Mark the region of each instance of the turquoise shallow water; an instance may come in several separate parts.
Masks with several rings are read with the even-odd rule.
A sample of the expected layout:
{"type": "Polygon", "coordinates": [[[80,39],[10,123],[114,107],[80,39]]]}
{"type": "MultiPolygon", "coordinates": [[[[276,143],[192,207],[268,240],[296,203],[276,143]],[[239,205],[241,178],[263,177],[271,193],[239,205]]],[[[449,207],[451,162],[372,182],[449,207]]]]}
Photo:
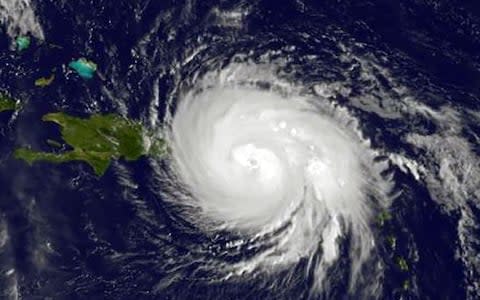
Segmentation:
{"type": "MultiPolygon", "coordinates": [[[[0,284],[3,298],[104,299],[430,299],[475,299],[479,297],[479,181],[479,65],[479,10],[475,2],[445,1],[223,1],[33,1],[26,2],[34,18],[27,22],[14,12],[0,30],[0,88],[23,102],[21,111],[0,113],[0,284]],[[62,110],[77,116],[113,112],[141,121],[143,125],[162,134],[184,93],[196,89],[201,79],[212,75],[211,85],[215,87],[220,72],[229,84],[281,95],[300,94],[335,108],[334,121],[359,131],[370,149],[377,152],[374,161],[386,163],[383,179],[393,183],[388,205],[375,207],[369,226],[373,233],[374,252],[361,271],[362,285],[350,289],[352,235],[347,232],[337,241],[340,256],[326,273],[327,280],[319,291],[315,267],[325,254],[321,246],[284,268],[254,268],[239,274],[228,274],[234,265],[251,266],[264,254],[267,263],[281,251],[277,238],[293,227],[287,221],[281,229],[254,236],[229,230],[205,230],[194,211],[187,218],[181,201],[167,201],[172,181],[163,175],[169,167],[169,161],[146,157],[134,162],[116,161],[102,178],[97,178],[87,165],[75,162],[58,165],[39,163],[31,167],[10,157],[13,150],[20,145],[46,151],[58,151],[44,141],[59,137],[58,127],[40,122],[42,114],[62,110]],[[31,47],[19,53],[12,48],[15,30],[31,37],[31,47]],[[81,63],[78,70],[86,79],[67,66],[81,56],[98,64],[95,75],[81,63]],[[34,80],[55,73],[51,86],[35,88],[34,80]],[[245,66],[254,66],[257,72],[245,71],[245,66]]],[[[320,233],[311,238],[320,245],[323,237],[320,233]]],[[[373,204],[380,200],[368,195],[373,204]]],[[[183,198],[189,191],[179,190],[183,198]]]]}

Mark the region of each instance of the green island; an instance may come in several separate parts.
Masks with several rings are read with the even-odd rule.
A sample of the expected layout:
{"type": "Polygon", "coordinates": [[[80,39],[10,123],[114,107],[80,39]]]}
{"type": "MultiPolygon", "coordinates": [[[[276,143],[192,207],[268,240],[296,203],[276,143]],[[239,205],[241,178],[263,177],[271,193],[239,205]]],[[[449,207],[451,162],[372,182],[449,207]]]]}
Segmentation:
{"type": "MultiPolygon", "coordinates": [[[[144,155],[163,156],[167,151],[167,146],[165,140],[153,137],[151,133],[147,132],[140,123],[126,119],[118,115],[112,114],[101,115],[97,114],[93,115],[88,118],[84,118],[74,117],[61,112],[47,114],[42,117],[43,121],[53,122],[57,124],[61,127],[61,134],[64,141],[74,149],[57,153],[36,151],[26,148],[20,148],[16,150],[14,154],[15,158],[23,160],[30,165],[37,161],[45,161],[53,163],[60,163],[74,161],[83,161],[90,165],[98,176],[102,176],[108,168],[112,160],[123,157],[128,161],[136,160],[144,155]]],[[[49,139],[48,144],[53,145],[58,148],[62,145],[58,142],[49,139]]]]}
{"type": "Polygon", "coordinates": [[[35,80],[34,84],[38,87],[45,87],[51,85],[55,78],[55,74],[52,74],[48,77],[42,77],[35,80]]]}
{"type": "Polygon", "coordinates": [[[403,290],[408,291],[410,288],[410,284],[409,280],[404,280],[402,287],[403,287],[403,290]]]}
{"type": "Polygon", "coordinates": [[[16,100],[5,95],[0,93],[0,112],[12,110],[17,110],[20,106],[20,105],[16,100]]]}
{"type": "Polygon", "coordinates": [[[377,222],[380,227],[383,227],[386,223],[392,219],[392,217],[390,213],[386,211],[382,211],[377,217],[377,222]]]}
{"type": "Polygon", "coordinates": [[[397,265],[401,271],[406,272],[409,270],[409,267],[407,262],[405,258],[401,257],[397,257],[396,262],[397,260],[397,265]]]}

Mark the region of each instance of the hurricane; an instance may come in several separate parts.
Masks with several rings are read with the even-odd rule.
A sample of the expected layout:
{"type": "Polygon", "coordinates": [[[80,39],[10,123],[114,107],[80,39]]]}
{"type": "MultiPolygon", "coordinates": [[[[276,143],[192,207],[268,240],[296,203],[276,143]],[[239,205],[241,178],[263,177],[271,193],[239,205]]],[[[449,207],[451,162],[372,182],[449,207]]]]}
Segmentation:
{"type": "Polygon", "coordinates": [[[182,209],[181,215],[194,225],[208,234],[220,231],[230,231],[242,237],[235,243],[238,247],[259,247],[264,248],[247,260],[233,264],[224,261],[218,271],[228,277],[251,272],[273,272],[288,268],[302,260],[309,261],[303,272],[315,274],[315,290],[320,290],[329,268],[340,256],[339,244],[347,240],[351,248],[347,254],[351,265],[351,289],[360,287],[363,281],[359,276],[364,270],[363,266],[366,261],[374,260],[374,240],[371,228],[374,216],[390,202],[390,184],[388,176],[381,176],[386,166],[359,131],[353,118],[349,117],[348,112],[326,99],[312,93],[302,93],[293,87],[285,89],[286,83],[275,79],[271,72],[275,67],[247,64],[243,65],[234,64],[214,74],[207,74],[178,98],[173,115],[167,115],[168,139],[171,150],[171,159],[162,177],[167,187],[165,197],[174,206],[182,209]],[[273,83],[267,88],[260,86],[265,78],[273,83]]]}
{"type": "Polygon", "coordinates": [[[0,299],[86,299],[90,300],[275,299],[480,299],[480,84],[480,19],[472,3],[444,0],[426,1],[196,0],[161,1],[139,0],[54,1],[0,0],[0,159],[0,299]]]}

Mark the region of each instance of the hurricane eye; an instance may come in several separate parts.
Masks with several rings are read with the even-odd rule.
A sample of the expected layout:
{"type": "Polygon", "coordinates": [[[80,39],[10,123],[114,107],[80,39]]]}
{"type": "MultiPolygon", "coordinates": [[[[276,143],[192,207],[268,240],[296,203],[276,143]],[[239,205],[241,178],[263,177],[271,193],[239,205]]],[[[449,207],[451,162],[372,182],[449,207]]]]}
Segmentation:
{"type": "MultiPolygon", "coordinates": [[[[303,257],[312,256],[319,243],[326,253],[317,266],[319,282],[329,266],[339,258],[339,240],[350,231],[355,236],[353,247],[357,249],[360,258],[353,263],[360,266],[370,253],[372,233],[367,225],[370,221],[368,211],[373,209],[364,192],[368,189],[362,176],[364,172],[377,172],[371,169],[373,155],[361,145],[361,141],[348,127],[336,121],[333,112],[323,111],[300,97],[290,99],[274,92],[244,87],[217,86],[204,89],[199,93],[186,93],[180,101],[172,119],[169,143],[172,147],[172,171],[181,183],[188,188],[191,196],[183,198],[187,207],[196,207],[199,213],[185,216],[195,223],[201,225],[206,232],[214,232],[223,228],[242,235],[248,240],[259,236],[272,238],[274,253],[266,258],[260,255],[249,263],[251,269],[265,270],[276,265],[285,266],[297,263],[303,257]],[[280,230],[280,237],[273,234],[280,230]]],[[[231,272],[241,271],[231,265],[231,272]]]]}

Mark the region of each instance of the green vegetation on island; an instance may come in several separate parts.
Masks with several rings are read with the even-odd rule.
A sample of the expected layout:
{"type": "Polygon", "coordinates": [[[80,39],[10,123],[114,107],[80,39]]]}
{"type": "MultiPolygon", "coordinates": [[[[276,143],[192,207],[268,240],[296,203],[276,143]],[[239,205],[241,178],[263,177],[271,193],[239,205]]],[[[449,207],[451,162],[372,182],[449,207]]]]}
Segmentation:
{"type": "Polygon", "coordinates": [[[404,280],[402,287],[403,287],[403,290],[408,291],[410,288],[410,284],[409,280],[404,280]]]}
{"type": "Polygon", "coordinates": [[[69,63],[69,67],[77,72],[81,77],[85,79],[92,79],[97,69],[97,65],[95,63],[84,58],[80,58],[80,59],[73,61],[69,63]]]}
{"type": "MultiPolygon", "coordinates": [[[[90,165],[98,176],[102,176],[108,168],[113,159],[118,159],[122,157],[129,161],[136,160],[144,155],[149,155],[160,156],[166,154],[166,142],[162,139],[156,139],[144,129],[140,123],[129,120],[115,114],[97,115],[93,115],[89,118],[85,119],[71,116],[61,113],[51,113],[43,116],[42,120],[57,123],[61,128],[62,137],[67,144],[74,149],[58,153],[40,152],[25,148],[20,148],[16,150],[14,154],[15,158],[25,160],[28,164],[32,164],[37,161],[45,161],[55,163],[60,163],[72,161],[83,161],[90,165]]],[[[49,142],[50,145],[61,146],[58,142],[53,143],[49,142]]]]}
{"type": "Polygon", "coordinates": [[[392,219],[392,217],[390,213],[386,211],[382,211],[377,217],[377,222],[379,226],[383,227],[386,223],[392,219]]]}
{"type": "Polygon", "coordinates": [[[15,100],[5,95],[0,93],[0,112],[12,110],[17,110],[20,106],[20,104],[15,100]]]}
{"type": "Polygon", "coordinates": [[[389,235],[388,237],[387,235],[387,240],[388,244],[392,250],[395,250],[397,243],[397,238],[395,236],[391,235],[389,235]]]}
{"type": "Polygon", "coordinates": [[[35,80],[35,86],[39,87],[43,87],[48,86],[53,82],[55,78],[55,74],[52,74],[48,77],[42,77],[35,80]]]}
{"type": "Polygon", "coordinates": [[[405,258],[401,257],[397,257],[396,262],[398,267],[401,271],[406,272],[409,270],[409,267],[407,262],[405,258]]]}

